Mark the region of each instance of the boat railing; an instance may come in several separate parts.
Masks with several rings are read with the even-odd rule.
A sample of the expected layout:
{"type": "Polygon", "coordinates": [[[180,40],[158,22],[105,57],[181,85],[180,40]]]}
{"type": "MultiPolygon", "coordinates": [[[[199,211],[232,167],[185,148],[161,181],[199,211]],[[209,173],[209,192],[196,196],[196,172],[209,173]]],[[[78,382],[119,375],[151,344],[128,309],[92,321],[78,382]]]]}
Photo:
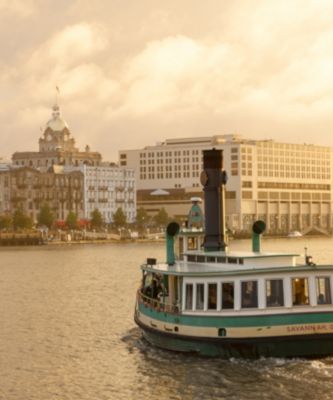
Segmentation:
{"type": "Polygon", "coordinates": [[[142,293],[143,292],[139,289],[137,292],[137,301],[145,306],[159,312],[165,312],[177,314],[179,313],[180,308],[178,304],[172,304],[168,302],[166,296],[163,300],[163,297],[159,299],[155,299],[148,296],[142,293]]]}

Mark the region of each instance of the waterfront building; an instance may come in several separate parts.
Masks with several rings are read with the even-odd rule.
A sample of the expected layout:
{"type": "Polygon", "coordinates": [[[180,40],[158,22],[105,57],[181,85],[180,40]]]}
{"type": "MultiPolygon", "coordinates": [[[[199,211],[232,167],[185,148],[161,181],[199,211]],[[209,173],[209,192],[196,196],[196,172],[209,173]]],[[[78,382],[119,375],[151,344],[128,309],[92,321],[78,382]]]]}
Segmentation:
{"type": "Polygon", "coordinates": [[[9,184],[10,176],[9,170],[10,172],[10,167],[9,163],[0,160],[0,214],[3,214],[10,211],[10,186],[9,184]]]}
{"type": "Polygon", "coordinates": [[[305,234],[312,230],[325,233],[332,233],[332,149],[328,147],[304,144],[279,143],[272,140],[253,140],[245,139],[238,135],[216,135],[218,136],[178,139],[169,139],[156,145],[134,150],[120,150],[119,155],[119,164],[135,169],[137,184],[138,207],[142,206],[152,214],[157,212],[163,205],[170,215],[186,218],[185,204],[188,208],[190,196],[200,196],[201,186],[199,179],[202,168],[202,151],[210,148],[223,149],[225,170],[228,174],[228,182],[226,186],[226,222],[229,229],[238,232],[250,232],[254,220],[261,219],[266,222],[268,232],[274,234],[284,234],[296,229],[305,234]],[[163,189],[169,195],[154,196],[155,189],[163,189]]]}
{"type": "Polygon", "coordinates": [[[62,118],[58,104],[53,106],[51,119],[47,123],[42,136],[39,140],[39,151],[15,152],[12,157],[13,164],[17,166],[25,166],[35,168],[41,171],[46,171],[53,165],[90,165],[95,166],[101,163],[102,157],[100,153],[91,151],[88,144],[83,152],[79,151],[75,146],[75,140],[71,135],[67,122],[62,118]]]}
{"type": "Polygon", "coordinates": [[[79,171],[64,172],[62,168],[55,166],[47,172],[41,172],[36,169],[29,167],[14,167],[10,168],[6,171],[0,172],[0,181],[4,188],[3,197],[1,203],[1,213],[10,212],[20,209],[36,221],[41,208],[43,204],[47,203],[58,220],[65,220],[70,211],[74,211],[79,218],[83,218],[84,214],[83,203],[83,174],[79,171]]]}
{"type": "Polygon", "coordinates": [[[113,215],[120,207],[125,214],[128,223],[135,222],[136,214],[135,178],[133,169],[111,165],[108,163],[102,163],[102,165],[96,166],[91,166],[85,165],[80,168],[84,177],[84,214],[87,219],[91,218],[91,214],[94,209],[98,209],[101,213],[105,222],[109,223],[113,222],[113,215]]]}
{"type": "Polygon", "coordinates": [[[111,223],[113,214],[120,206],[126,216],[128,222],[135,222],[136,213],[135,180],[133,169],[125,167],[119,167],[112,163],[102,162],[102,155],[97,152],[91,152],[88,145],[83,153],[75,147],[75,140],[72,136],[67,123],[61,116],[59,106],[55,105],[53,109],[52,117],[47,123],[43,135],[39,140],[39,152],[17,152],[13,154],[12,159],[13,163],[11,167],[7,165],[2,168],[0,163],[0,213],[12,212],[19,207],[36,221],[42,204],[47,202],[58,220],[65,220],[71,210],[80,218],[90,219],[93,210],[98,209],[101,213],[106,223],[111,223]]]}

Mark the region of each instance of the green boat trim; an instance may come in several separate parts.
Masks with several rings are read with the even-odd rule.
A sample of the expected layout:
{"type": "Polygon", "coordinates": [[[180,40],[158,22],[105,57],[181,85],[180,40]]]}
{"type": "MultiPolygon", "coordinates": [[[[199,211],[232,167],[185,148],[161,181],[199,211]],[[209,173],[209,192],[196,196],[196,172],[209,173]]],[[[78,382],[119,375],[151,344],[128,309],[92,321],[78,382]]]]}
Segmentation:
{"type": "Polygon", "coordinates": [[[209,327],[256,327],[267,326],[292,325],[318,323],[333,323],[333,311],[319,312],[287,313],[264,315],[259,315],[223,316],[195,315],[173,314],[155,310],[155,309],[147,307],[139,303],[138,308],[141,313],[154,319],[168,323],[192,326],[209,327]]]}

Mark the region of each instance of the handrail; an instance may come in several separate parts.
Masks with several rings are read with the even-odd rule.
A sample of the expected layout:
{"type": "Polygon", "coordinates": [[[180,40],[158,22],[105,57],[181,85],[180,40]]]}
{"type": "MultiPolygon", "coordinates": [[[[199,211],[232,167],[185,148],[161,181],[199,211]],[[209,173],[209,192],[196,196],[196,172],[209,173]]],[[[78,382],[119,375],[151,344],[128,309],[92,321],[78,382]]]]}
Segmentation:
{"type": "Polygon", "coordinates": [[[157,311],[166,312],[177,314],[179,314],[179,309],[180,309],[178,304],[174,305],[175,304],[166,303],[158,299],[154,299],[148,296],[144,295],[140,289],[137,292],[137,299],[139,303],[141,303],[147,307],[148,307],[157,311]]]}

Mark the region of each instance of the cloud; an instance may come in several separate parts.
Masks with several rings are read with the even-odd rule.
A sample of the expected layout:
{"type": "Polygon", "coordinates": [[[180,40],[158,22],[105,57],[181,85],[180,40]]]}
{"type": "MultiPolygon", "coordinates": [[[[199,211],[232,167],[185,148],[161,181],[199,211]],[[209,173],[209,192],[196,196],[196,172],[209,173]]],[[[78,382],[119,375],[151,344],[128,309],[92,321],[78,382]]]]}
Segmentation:
{"type": "Polygon", "coordinates": [[[80,62],[84,62],[90,59],[98,53],[105,49],[107,45],[107,40],[102,29],[98,26],[86,23],[80,23],[74,25],[65,27],[62,31],[56,33],[38,48],[34,52],[30,57],[27,66],[32,73],[36,74],[47,73],[51,72],[53,75],[62,73],[67,68],[80,62]]]}
{"type": "Polygon", "coordinates": [[[36,3],[28,0],[23,1],[17,0],[0,0],[0,13],[7,14],[11,14],[15,16],[16,17],[21,17],[26,18],[32,15],[36,10],[36,3]]]}
{"type": "Polygon", "coordinates": [[[260,0],[238,1],[208,0],[204,3],[185,0],[127,2],[131,7],[120,7],[118,2],[101,1],[96,4],[83,0],[73,1],[70,6],[63,0],[56,7],[51,1],[39,2],[7,2],[0,0],[0,11],[9,16],[6,27],[7,39],[1,43],[8,47],[0,63],[0,96],[3,104],[0,114],[0,128],[11,133],[3,151],[13,152],[17,146],[27,149],[37,143],[39,127],[47,121],[55,94],[55,85],[60,87],[60,98],[63,114],[79,143],[88,143],[106,153],[115,155],[118,147],[143,146],[168,137],[215,134],[237,131],[247,137],[310,141],[316,140],[333,144],[331,137],[333,97],[333,30],[331,22],[333,17],[333,3],[328,0],[291,1],[260,0]],[[19,14],[23,23],[18,26],[26,35],[15,36],[15,52],[11,48],[11,36],[8,27],[14,26],[19,14]],[[63,10],[59,16],[46,14],[50,6],[63,10]],[[324,132],[320,137],[312,133],[319,128],[324,132]]]}

